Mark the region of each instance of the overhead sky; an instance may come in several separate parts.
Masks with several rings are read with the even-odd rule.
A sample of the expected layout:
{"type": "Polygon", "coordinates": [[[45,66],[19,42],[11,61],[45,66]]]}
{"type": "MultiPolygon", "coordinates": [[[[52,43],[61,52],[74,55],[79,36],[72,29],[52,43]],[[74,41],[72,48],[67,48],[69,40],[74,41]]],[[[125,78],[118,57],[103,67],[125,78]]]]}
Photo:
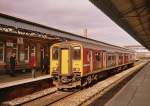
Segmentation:
{"type": "Polygon", "coordinates": [[[91,38],[98,40],[103,41],[107,43],[113,44],[121,46],[128,45],[139,45],[139,43],[134,40],[134,39],[118,26],[113,22],[97,8],[88,0],[0,0],[0,12],[27,20],[42,24],[59,29],[74,33],[83,36],[83,29],[87,28],[88,32],[88,37],[91,38]]]}

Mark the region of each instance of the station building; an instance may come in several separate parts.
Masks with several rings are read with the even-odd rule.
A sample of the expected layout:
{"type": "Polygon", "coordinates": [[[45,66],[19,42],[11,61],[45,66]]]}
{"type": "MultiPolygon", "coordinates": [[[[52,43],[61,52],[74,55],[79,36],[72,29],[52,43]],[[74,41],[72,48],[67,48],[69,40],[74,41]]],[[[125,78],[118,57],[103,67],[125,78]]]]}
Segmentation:
{"type": "Polygon", "coordinates": [[[4,33],[0,33],[0,71],[1,69],[0,73],[2,73],[7,70],[9,70],[9,63],[10,57],[14,52],[16,55],[16,61],[17,63],[16,68],[17,70],[24,69],[30,69],[30,58],[33,53],[35,55],[36,63],[37,68],[41,68],[42,66],[42,61],[45,55],[48,54],[49,56],[49,53],[51,42],[49,42],[49,40],[41,38],[27,37],[22,37],[14,34],[4,33]]]}

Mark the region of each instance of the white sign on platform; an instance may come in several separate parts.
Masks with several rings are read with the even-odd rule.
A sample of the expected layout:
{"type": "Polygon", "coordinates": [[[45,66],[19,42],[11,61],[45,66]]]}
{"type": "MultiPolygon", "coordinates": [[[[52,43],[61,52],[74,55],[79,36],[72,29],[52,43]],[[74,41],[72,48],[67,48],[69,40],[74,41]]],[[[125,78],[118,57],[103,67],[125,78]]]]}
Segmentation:
{"type": "Polygon", "coordinates": [[[6,44],[6,46],[11,47],[13,47],[13,42],[7,41],[6,44]]]}

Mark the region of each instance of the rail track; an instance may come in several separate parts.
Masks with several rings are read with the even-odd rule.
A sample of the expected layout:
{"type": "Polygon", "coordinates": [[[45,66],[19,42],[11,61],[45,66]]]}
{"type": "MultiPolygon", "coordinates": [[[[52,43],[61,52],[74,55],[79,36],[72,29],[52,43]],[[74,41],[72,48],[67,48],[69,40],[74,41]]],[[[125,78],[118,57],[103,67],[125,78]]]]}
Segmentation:
{"type": "Polygon", "coordinates": [[[67,97],[72,95],[78,91],[66,92],[60,91],[56,91],[55,93],[45,96],[41,98],[37,99],[34,101],[29,102],[22,105],[23,106],[46,106],[51,105],[61,100],[66,98],[67,97]]]}
{"type": "Polygon", "coordinates": [[[16,98],[10,101],[6,101],[1,104],[4,106],[11,106],[22,105],[30,102],[38,99],[51,94],[55,93],[57,90],[57,88],[55,87],[51,88],[50,88],[34,93],[29,95],[23,96],[25,97],[16,98]]]}
{"type": "MultiPolygon", "coordinates": [[[[137,72],[137,70],[141,69],[146,63],[147,62],[143,63],[142,63],[132,68],[110,77],[92,86],[82,90],[73,90],[69,92],[67,91],[68,92],[63,91],[59,91],[55,88],[47,93],[46,92],[48,91],[40,91],[42,92],[38,98],[38,96],[34,98],[33,97],[35,96],[31,95],[31,96],[33,99],[27,100],[26,98],[26,101],[21,98],[18,98],[19,103],[15,102],[18,100],[7,101],[9,102],[4,102],[3,105],[12,106],[16,105],[29,106],[52,106],[50,105],[57,106],[75,106],[79,105],[90,104],[89,100],[90,101],[93,101],[97,96],[98,95],[102,95],[108,91],[122,81],[132,74],[137,72]],[[46,95],[41,96],[43,92],[46,95]]],[[[27,98],[29,99],[29,97],[25,97],[27,98]]],[[[51,87],[50,89],[52,89],[51,87]]]]}
{"type": "Polygon", "coordinates": [[[54,88],[50,88],[34,93],[33,94],[18,98],[14,99],[10,101],[6,101],[1,104],[4,106],[16,106],[20,105],[25,106],[41,106],[50,105],[58,101],[71,95],[77,92],[78,92],[79,89],[72,89],[69,91],[70,90],[64,91],[60,91],[56,88],[58,87],[52,87],[54,88]]]}

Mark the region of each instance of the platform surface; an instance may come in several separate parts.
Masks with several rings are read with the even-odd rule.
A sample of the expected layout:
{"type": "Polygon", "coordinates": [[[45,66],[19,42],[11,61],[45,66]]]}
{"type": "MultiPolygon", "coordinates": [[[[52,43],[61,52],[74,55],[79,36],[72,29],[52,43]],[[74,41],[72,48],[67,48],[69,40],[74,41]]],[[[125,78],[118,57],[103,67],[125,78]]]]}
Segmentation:
{"type": "Polygon", "coordinates": [[[12,77],[6,74],[4,75],[0,75],[0,88],[1,88],[14,85],[16,84],[25,83],[32,81],[40,80],[46,78],[50,77],[51,76],[44,74],[39,73],[41,72],[36,72],[36,78],[32,78],[32,77],[31,73],[26,73],[18,74],[17,73],[15,77],[12,77]]]}
{"type": "Polygon", "coordinates": [[[104,105],[107,106],[150,106],[150,63],[148,63],[141,71],[136,74],[137,75],[133,77],[121,90],[110,100],[104,105]]]}

